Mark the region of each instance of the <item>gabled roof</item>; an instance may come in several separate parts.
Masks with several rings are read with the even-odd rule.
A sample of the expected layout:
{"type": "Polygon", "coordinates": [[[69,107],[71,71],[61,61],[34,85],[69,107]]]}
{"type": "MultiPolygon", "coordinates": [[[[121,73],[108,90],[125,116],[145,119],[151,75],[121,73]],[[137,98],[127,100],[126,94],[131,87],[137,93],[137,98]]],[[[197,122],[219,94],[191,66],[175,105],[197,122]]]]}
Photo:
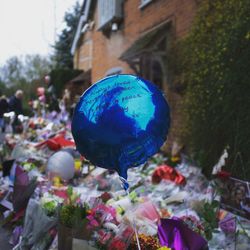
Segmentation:
{"type": "Polygon", "coordinates": [[[91,76],[91,71],[89,70],[81,73],[70,81],[71,82],[77,84],[78,84],[81,83],[79,84],[86,82],[84,81],[89,81],[89,80],[91,76]]]}
{"type": "Polygon", "coordinates": [[[74,38],[71,48],[71,54],[74,55],[77,45],[79,39],[81,35],[83,26],[87,23],[89,15],[90,7],[92,0],[83,0],[82,9],[82,15],[80,17],[77,28],[74,38]]]}
{"type": "Polygon", "coordinates": [[[139,55],[143,54],[143,53],[152,51],[154,47],[157,40],[162,37],[167,35],[167,31],[168,32],[171,25],[171,21],[167,20],[161,24],[142,34],[141,35],[126,51],[124,51],[120,57],[120,59],[126,61],[139,55]]]}

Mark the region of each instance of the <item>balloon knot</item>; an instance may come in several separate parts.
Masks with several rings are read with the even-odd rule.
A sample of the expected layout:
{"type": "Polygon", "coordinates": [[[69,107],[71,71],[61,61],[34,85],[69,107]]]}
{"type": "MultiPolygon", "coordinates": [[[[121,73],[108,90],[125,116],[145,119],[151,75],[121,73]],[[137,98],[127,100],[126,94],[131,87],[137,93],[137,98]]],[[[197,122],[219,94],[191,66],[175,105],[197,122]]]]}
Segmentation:
{"type": "Polygon", "coordinates": [[[122,186],[128,195],[129,192],[129,185],[128,181],[124,178],[120,176],[119,177],[122,183],[122,186]]]}

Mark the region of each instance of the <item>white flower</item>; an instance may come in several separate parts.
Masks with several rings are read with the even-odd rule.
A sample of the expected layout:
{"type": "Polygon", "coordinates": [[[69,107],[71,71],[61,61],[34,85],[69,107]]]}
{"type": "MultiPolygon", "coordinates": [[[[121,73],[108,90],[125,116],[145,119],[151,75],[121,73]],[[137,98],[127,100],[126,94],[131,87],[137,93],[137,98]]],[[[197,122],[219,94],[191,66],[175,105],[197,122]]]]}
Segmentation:
{"type": "Polygon", "coordinates": [[[224,149],[224,151],[220,158],[218,162],[213,168],[212,174],[215,175],[219,172],[220,172],[222,168],[225,164],[226,157],[227,159],[228,157],[228,153],[226,149],[224,149]]]}

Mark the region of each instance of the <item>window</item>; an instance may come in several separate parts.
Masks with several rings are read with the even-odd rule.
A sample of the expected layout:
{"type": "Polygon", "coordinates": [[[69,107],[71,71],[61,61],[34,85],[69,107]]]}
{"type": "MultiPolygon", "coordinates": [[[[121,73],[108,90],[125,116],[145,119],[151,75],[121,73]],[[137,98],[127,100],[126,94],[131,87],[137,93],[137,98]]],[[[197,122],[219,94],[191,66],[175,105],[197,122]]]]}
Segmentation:
{"type": "Polygon", "coordinates": [[[99,19],[98,25],[98,29],[103,30],[101,29],[106,29],[107,27],[111,27],[112,23],[121,21],[122,17],[123,17],[122,10],[122,0],[99,0],[98,3],[98,21],[99,19]]]}
{"type": "Polygon", "coordinates": [[[150,81],[156,85],[161,89],[162,89],[164,84],[166,73],[164,69],[165,68],[166,68],[166,64],[164,67],[164,64],[161,57],[154,55],[154,53],[149,53],[140,57],[140,63],[139,70],[138,74],[142,76],[144,78],[150,81]]]}
{"type": "Polygon", "coordinates": [[[151,78],[150,76],[151,81],[161,89],[163,88],[164,78],[163,66],[162,65],[159,60],[153,60],[151,63],[151,78]]]}

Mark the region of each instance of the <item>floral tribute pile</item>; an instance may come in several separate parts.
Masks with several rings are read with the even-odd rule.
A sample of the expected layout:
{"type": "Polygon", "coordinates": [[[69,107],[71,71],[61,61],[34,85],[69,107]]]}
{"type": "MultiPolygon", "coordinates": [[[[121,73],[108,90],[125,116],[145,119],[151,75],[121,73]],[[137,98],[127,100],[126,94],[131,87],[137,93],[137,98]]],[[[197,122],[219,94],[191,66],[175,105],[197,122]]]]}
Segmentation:
{"type": "MultiPolygon", "coordinates": [[[[94,166],[76,152],[69,125],[59,117],[53,116],[46,119],[42,117],[26,119],[23,134],[6,134],[0,148],[1,167],[0,190],[0,203],[3,213],[2,225],[5,229],[10,228],[12,236],[8,241],[14,249],[65,250],[77,249],[130,250],[138,249],[152,250],[187,249],[191,250],[214,249],[247,249],[250,244],[250,224],[246,214],[235,214],[221,208],[221,191],[231,176],[218,166],[213,180],[207,180],[196,166],[188,160],[185,155],[178,154],[173,156],[162,153],[157,154],[140,167],[129,169],[128,180],[130,186],[129,195],[123,190],[118,175],[111,171],[94,166]],[[56,152],[62,152],[63,158],[57,161],[48,161],[56,152]]],[[[247,203],[241,202],[247,210],[247,203]]]]}

